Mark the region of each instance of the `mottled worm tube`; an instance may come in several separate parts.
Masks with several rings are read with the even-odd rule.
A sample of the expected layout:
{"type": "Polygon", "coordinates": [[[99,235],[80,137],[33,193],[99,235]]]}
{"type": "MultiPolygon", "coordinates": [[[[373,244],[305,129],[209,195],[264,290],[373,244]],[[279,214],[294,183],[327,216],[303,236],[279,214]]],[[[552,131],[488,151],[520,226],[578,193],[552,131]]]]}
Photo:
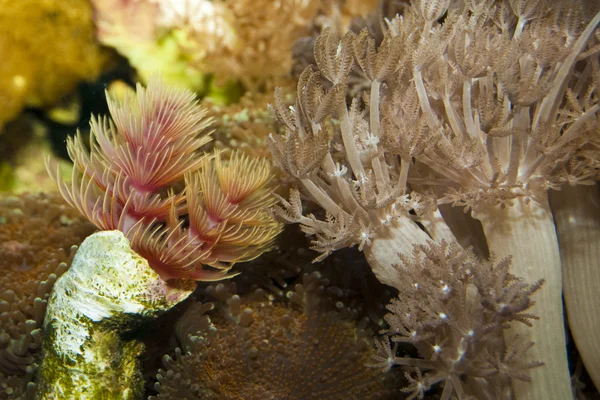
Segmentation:
{"type": "Polygon", "coordinates": [[[132,250],[128,241],[120,231],[102,231],[89,236],[78,249],[71,267],[56,283],[50,299],[44,324],[46,334],[38,379],[37,399],[143,399],[143,380],[141,374],[139,359],[144,349],[142,342],[123,334],[133,332],[142,323],[152,319],[187,298],[195,288],[195,281],[184,281],[166,282],[149,266],[147,261],[132,250]]]}

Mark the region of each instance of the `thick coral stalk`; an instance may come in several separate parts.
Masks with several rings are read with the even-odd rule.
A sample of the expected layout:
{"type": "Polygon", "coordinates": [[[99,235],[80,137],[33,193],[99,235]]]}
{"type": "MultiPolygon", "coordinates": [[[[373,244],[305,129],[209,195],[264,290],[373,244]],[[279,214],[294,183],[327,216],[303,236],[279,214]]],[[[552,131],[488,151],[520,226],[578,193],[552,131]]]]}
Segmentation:
{"type": "Polygon", "coordinates": [[[179,281],[177,286],[164,282],[148,263],[131,249],[128,241],[120,231],[106,231],[93,234],[84,241],[74,258],[72,266],[56,283],[49,303],[44,325],[47,336],[43,346],[43,357],[39,371],[37,399],[139,399],[143,398],[143,380],[141,374],[139,357],[143,351],[143,344],[135,339],[125,340],[122,335],[132,330],[142,321],[151,319],[182,301],[191,294],[195,286],[193,282],[179,281]]]}
{"type": "Polygon", "coordinates": [[[555,220],[563,268],[563,287],[566,308],[570,329],[581,357],[588,373],[597,388],[600,388],[600,343],[597,339],[597,335],[600,330],[600,321],[598,314],[600,307],[600,301],[597,295],[600,284],[600,269],[598,265],[600,258],[600,194],[596,186],[564,187],[561,191],[552,192],[550,198],[555,220]]]}
{"type": "Polygon", "coordinates": [[[490,251],[501,257],[512,255],[513,273],[521,277],[530,284],[544,279],[544,286],[535,297],[537,302],[531,309],[531,313],[541,318],[532,328],[520,325],[511,328],[507,334],[511,336],[518,334],[522,337],[530,338],[536,344],[531,350],[532,357],[545,363],[545,366],[531,371],[533,385],[526,382],[513,381],[517,399],[567,399],[572,398],[566,351],[562,297],[562,281],[560,255],[552,215],[547,200],[540,202],[532,201],[526,204],[522,199],[518,199],[512,206],[502,207],[483,207],[473,216],[481,221],[490,251]]]}
{"type": "Polygon", "coordinates": [[[430,239],[428,235],[422,230],[407,216],[400,216],[399,221],[394,222],[377,236],[373,241],[371,246],[366,246],[364,250],[365,257],[378,280],[383,283],[396,288],[398,284],[398,273],[396,267],[398,263],[398,254],[410,254],[414,245],[426,245],[430,239]]]}

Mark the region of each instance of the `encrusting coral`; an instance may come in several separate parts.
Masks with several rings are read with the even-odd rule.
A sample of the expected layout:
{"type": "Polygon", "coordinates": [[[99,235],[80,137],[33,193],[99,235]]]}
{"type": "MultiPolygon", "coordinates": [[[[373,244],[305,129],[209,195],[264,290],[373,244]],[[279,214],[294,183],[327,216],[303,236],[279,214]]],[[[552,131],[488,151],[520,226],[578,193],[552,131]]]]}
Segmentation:
{"type": "MultiPolygon", "coordinates": [[[[558,245],[546,193],[565,184],[588,184],[598,177],[598,63],[600,14],[587,13],[580,2],[557,3],[514,1],[467,2],[449,9],[450,1],[414,1],[402,15],[387,21],[383,39],[376,42],[366,29],[359,34],[348,33],[340,41],[328,29],[316,40],[314,51],[317,68],[309,67],[299,77],[296,104],[288,109],[277,92],[273,109],[286,134],[271,136],[270,146],[276,163],[297,180],[304,194],[323,209],[323,213],[304,214],[299,191],[292,191],[290,200],[283,200],[278,215],[289,222],[300,223],[307,234],[314,236],[313,246],[325,256],[335,250],[358,244],[381,282],[394,286],[394,268],[398,253],[411,253],[413,244],[425,244],[429,240],[457,241],[436,205],[447,204],[463,207],[481,221],[489,249],[501,257],[513,255],[512,270],[531,284],[543,278],[546,282],[532,310],[542,321],[520,334],[532,334],[534,357],[547,365],[531,371],[533,385],[515,384],[518,398],[545,399],[553,396],[566,399],[571,396],[566,356],[561,298],[562,284],[558,245]],[[348,78],[354,69],[360,69],[367,90],[346,102],[351,88],[357,84],[348,78]]],[[[514,335],[520,328],[518,324],[506,335],[514,335]]]]}
{"type": "Polygon", "coordinates": [[[156,388],[159,394],[152,399],[242,399],[246,400],[281,399],[380,399],[394,398],[397,389],[392,372],[385,375],[366,366],[374,352],[371,342],[372,333],[366,327],[366,320],[356,321],[361,313],[352,307],[339,289],[332,287],[317,272],[305,275],[286,295],[287,299],[265,293],[261,288],[246,294],[238,294],[234,284],[229,282],[207,287],[206,292],[218,301],[214,303],[197,303],[191,306],[177,323],[177,334],[182,350],[178,348],[174,357],[164,356],[165,370],[160,371],[156,388]]]}
{"type": "MultiPolygon", "coordinates": [[[[268,109],[268,104],[274,101],[272,88],[270,84],[265,90],[260,92],[248,91],[241,97],[239,101],[228,105],[215,104],[210,98],[206,99],[201,103],[208,111],[208,115],[214,119],[214,146],[219,149],[226,150],[239,150],[250,156],[272,158],[267,146],[267,140],[270,133],[277,132],[279,127],[275,119],[268,109]]],[[[282,83],[280,79],[276,86],[291,86],[287,81],[282,83]]],[[[290,92],[296,88],[290,88],[290,92]]]]}
{"type": "Polygon", "coordinates": [[[49,169],[65,199],[102,230],[119,229],[131,242],[132,246],[164,278],[192,278],[196,280],[216,280],[226,278],[233,263],[251,260],[270,248],[273,239],[282,228],[265,210],[275,202],[270,184],[272,174],[268,162],[263,159],[254,159],[237,152],[224,161],[219,151],[205,156],[199,149],[211,140],[206,130],[210,123],[190,92],[182,89],[169,88],[155,77],[145,89],[138,84],[137,94],[127,92],[121,101],[107,96],[113,122],[103,118],[91,118],[91,149],[89,153],[80,134],[67,142],[69,154],[74,162],[73,177],[70,185],[65,184],[49,164],[49,169]],[[177,191],[174,185],[185,181],[185,191],[177,191]]]}
{"type": "Polygon", "coordinates": [[[292,46],[296,40],[311,33],[315,26],[335,24],[345,31],[352,17],[365,14],[376,4],[375,0],[363,1],[348,0],[340,1],[287,0],[274,2],[269,0],[252,1],[248,0],[193,0],[184,2],[173,0],[143,0],[134,2],[121,0],[93,0],[98,38],[103,44],[113,47],[128,59],[143,81],[147,81],[152,73],[160,72],[167,82],[192,89],[202,94],[207,94],[221,103],[227,103],[239,95],[239,81],[246,89],[257,90],[265,83],[288,74],[292,64],[292,46]],[[137,24],[130,24],[131,18],[136,18],[137,24]]]}
{"type": "Polygon", "coordinates": [[[51,105],[73,90],[79,82],[86,80],[94,80],[101,72],[108,59],[108,54],[95,40],[91,6],[87,0],[72,0],[48,1],[26,0],[16,2],[8,0],[1,0],[0,5],[0,24],[3,28],[0,34],[0,53],[3,57],[0,67],[0,130],[7,121],[13,118],[26,106],[45,107],[51,105]]]}
{"type": "Polygon", "coordinates": [[[42,334],[42,325],[49,296],[56,280],[67,270],[75,251],[75,246],[94,230],[93,226],[55,195],[39,195],[23,194],[19,196],[5,196],[0,199],[0,399],[17,399],[23,396],[39,362],[42,334]]]}

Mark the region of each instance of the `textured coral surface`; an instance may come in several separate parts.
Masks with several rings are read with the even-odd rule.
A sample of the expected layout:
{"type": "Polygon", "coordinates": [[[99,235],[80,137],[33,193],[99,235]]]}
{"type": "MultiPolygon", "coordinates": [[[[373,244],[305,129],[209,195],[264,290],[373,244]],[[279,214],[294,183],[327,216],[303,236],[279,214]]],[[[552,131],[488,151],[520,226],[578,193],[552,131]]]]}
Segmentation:
{"type": "Polygon", "coordinates": [[[366,319],[356,321],[360,314],[358,310],[348,305],[342,291],[331,286],[317,272],[304,276],[286,295],[287,299],[267,294],[259,289],[244,295],[236,294],[235,285],[229,283],[208,287],[206,292],[217,301],[213,312],[207,312],[213,308],[212,303],[197,303],[191,306],[177,324],[177,334],[183,350],[177,350],[175,358],[164,357],[165,370],[161,370],[156,387],[160,394],[155,399],[243,399],[247,400],[272,399],[393,399],[394,384],[389,385],[390,374],[385,375],[367,366],[373,353],[372,334],[366,327],[366,319]]]}
{"type": "Polygon", "coordinates": [[[46,302],[55,281],[68,267],[74,253],[71,247],[78,244],[95,229],[87,222],[55,195],[43,195],[24,194],[19,196],[5,196],[0,198],[0,399],[17,399],[35,370],[38,359],[42,336],[41,328],[46,308],[46,302]]]}

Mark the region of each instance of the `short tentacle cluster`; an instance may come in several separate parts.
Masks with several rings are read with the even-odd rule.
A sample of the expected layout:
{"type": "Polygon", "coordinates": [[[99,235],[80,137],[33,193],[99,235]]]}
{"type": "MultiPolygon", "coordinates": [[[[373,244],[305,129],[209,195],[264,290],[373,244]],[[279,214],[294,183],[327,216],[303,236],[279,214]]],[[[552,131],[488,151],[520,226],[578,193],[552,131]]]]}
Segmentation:
{"type": "Polygon", "coordinates": [[[206,292],[218,301],[214,303],[197,303],[191,306],[177,324],[177,333],[182,349],[177,349],[175,357],[164,356],[165,370],[160,371],[156,388],[159,393],[155,399],[187,398],[192,399],[303,399],[316,398],[339,399],[382,399],[393,398],[396,381],[390,379],[392,374],[383,375],[365,366],[373,353],[365,318],[358,322],[359,312],[348,305],[340,289],[329,286],[328,281],[315,272],[307,275],[286,294],[287,299],[266,294],[262,289],[246,294],[238,294],[234,284],[230,282],[209,287],[206,292]]]}
{"type": "Polygon", "coordinates": [[[530,381],[532,369],[544,363],[533,360],[530,349],[534,344],[526,337],[506,333],[507,328],[520,324],[530,327],[537,317],[531,314],[532,296],[542,286],[542,281],[528,284],[510,273],[511,259],[481,261],[469,250],[442,241],[440,245],[433,243],[414,247],[412,256],[401,256],[397,267],[399,296],[390,302],[385,320],[388,324],[383,340],[378,344],[379,355],[374,358],[373,366],[386,370],[398,365],[405,366],[408,385],[402,389],[412,399],[424,397],[424,393],[437,383],[444,383],[441,399],[449,399],[455,395],[460,399],[511,399],[511,380],[530,381]],[[398,356],[398,345],[403,343],[414,345],[420,357],[398,356]]]}

